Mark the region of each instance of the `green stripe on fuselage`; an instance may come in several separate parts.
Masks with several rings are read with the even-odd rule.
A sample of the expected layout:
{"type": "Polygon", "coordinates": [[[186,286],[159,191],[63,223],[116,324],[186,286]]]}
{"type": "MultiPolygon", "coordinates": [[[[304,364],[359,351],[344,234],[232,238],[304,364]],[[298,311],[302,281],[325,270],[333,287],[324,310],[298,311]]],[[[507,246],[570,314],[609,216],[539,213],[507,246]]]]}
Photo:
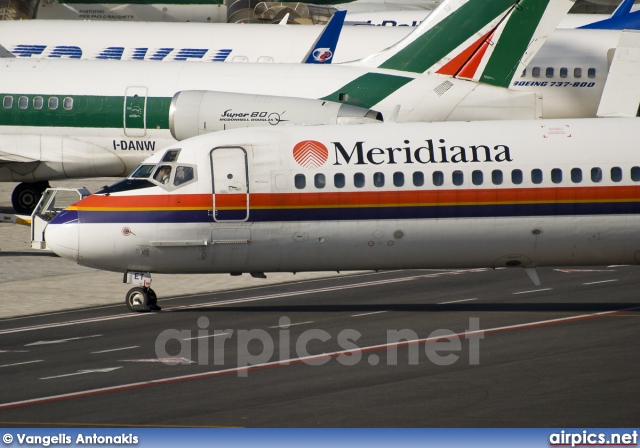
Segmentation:
{"type": "Polygon", "coordinates": [[[413,80],[413,78],[376,73],[368,73],[359,77],[342,87],[337,91],[320,99],[324,100],[338,102],[366,108],[370,108],[384,99],[408,83],[413,80]]]}
{"type": "Polygon", "coordinates": [[[484,83],[502,87],[509,87],[515,71],[535,32],[548,5],[548,0],[544,2],[528,0],[522,0],[519,5],[510,16],[479,81],[484,83]]]}
{"type": "MultiPolygon", "coordinates": [[[[27,95],[0,93],[0,126],[68,127],[89,128],[124,128],[124,97],[120,96],[53,95],[47,94],[31,94],[27,95]],[[59,103],[57,108],[53,110],[49,109],[48,102],[50,97],[57,97],[59,103]],[[64,98],[73,98],[73,107],[69,111],[63,107],[64,98]],[[4,99],[7,95],[13,97],[13,103],[11,108],[4,108],[4,99]],[[18,107],[20,97],[28,97],[27,107],[23,109],[18,107]],[[42,97],[43,105],[41,109],[35,109],[34,104],[35,97],[42,97]]],[[[172,98],[154,97],[148,97],[146,105],[146,129],[169,129],[169,108],[172,98]]]]}
{"type": "Polygon", "coordinates": [[[459,46],[498,16],[514,5],[515,0],[493,0],[489,2],[475,1],[469,1],[457,10],[382,64],[379,68],[391,69],[417,73],[423,73],[459,46]]]}

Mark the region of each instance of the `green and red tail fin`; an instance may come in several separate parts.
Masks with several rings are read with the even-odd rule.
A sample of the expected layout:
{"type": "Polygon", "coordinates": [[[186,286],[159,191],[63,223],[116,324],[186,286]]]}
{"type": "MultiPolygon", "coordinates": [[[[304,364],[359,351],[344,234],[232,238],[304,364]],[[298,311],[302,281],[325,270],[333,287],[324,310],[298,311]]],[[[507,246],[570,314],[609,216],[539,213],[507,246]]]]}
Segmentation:
{"type": "Polygon", "coordinates": [[[507,87],[520,64],[530,60],[576,0],[446,0],[421,23],[409,36],[386,50],[350,64],[415,73],[434,73],[468,79],[489,84],[507,87]]]}

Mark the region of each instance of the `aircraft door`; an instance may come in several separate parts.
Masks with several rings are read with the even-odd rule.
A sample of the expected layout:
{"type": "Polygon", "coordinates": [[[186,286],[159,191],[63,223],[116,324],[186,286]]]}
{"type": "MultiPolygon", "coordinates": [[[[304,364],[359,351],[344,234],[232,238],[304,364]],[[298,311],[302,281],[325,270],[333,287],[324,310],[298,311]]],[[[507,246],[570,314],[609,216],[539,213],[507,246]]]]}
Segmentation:
{"type": "Polygon", "coordinates": [[[210,154],[212,170],[213,194],[213,221],[218,222],[238,222],[247,221],[249,217],[249,190],[248,175],[247,152],[243,147],[219,147],[213,149],[210,154]]]}
{"type": "Polygon", "coordinates": [[[147,94],[147,88],[142,86],[127,87],[124,99],[124,134],[130,137],[141,137],[146,135],[146,116],[147,94]]]}

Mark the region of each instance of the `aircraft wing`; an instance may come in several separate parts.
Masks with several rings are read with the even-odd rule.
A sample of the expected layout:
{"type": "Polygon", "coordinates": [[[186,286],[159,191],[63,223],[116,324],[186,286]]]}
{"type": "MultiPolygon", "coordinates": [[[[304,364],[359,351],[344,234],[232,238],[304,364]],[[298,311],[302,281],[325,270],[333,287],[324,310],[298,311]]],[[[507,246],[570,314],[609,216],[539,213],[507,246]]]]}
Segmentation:
{"type": "Polygon", "coordinates": [[[347,11],[343,10],[341,11],[336,11],[326,25],[324,29],[312,47],[303,60],[303,63],[310,64],[330,64],[336,49],[340,34],[343,26],[347,11]]]}
{"type": "Polygon", "coordinates": [[[17,154],[7,152],[0,150],[0,165],[10,163],[26,163],[39,162],[39,160],[33,158],[27,157],[17,154]]]}

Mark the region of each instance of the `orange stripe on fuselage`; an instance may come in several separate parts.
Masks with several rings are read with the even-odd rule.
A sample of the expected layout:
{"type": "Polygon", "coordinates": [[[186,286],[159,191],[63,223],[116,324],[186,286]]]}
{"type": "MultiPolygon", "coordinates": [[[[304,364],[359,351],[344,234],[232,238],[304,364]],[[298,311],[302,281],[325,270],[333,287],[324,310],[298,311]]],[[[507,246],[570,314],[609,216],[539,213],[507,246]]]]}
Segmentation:
{"type": "MultiPolygon", "coordinates": [[[[640,186],[634,186],[535,188],[414,190],[346,192],[252,193],[249,200],[251,209],[316,208],[349,208],[393,206],[433,206],[552,203],[617,202],[633,202],[640,201],[640,186]]],[[[168,195],[110,196],[92,195],[75,204],[71,208],[88,211],[95,210],[139,211],[152,210],[203,210],[212,208],[212,194],[184,195],[168,195]]],[[[234,209],[246,207],[246,194],[217,194],[216,199],[216,209],[234,209]]]]}

